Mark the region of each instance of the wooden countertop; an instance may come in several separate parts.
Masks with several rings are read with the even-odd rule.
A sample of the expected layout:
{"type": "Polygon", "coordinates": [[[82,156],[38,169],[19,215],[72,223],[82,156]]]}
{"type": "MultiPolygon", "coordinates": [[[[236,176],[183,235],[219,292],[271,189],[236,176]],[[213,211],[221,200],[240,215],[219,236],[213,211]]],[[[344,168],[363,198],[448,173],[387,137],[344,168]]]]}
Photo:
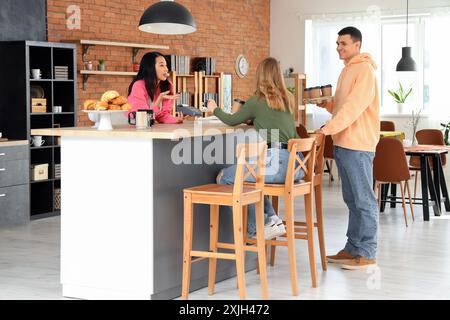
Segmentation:
{"type": "Polygon", "coordinates": [[[18,146],[19,145],[27,145],[30,143],[26,140],[9,140],[5,141],[0,141],[0,147],[18,146]]]}
{"type": "Polygon", "coordinates": [[[132,138],[155,139],[163,139],[174,140],[182,138],[186,138],[204,136],[210,136],[233,133],[237,130],[247,130],[254,127],[243,125],[232,127],[228,126],[219,121],[203,121],[197,122],[190,121],[182,124],[156,124],[151,128],[143,130],[138,130],[133,126],[115,126],[113,131],[101,131],[88,127],[55,128],[51,129],[31,129],[31,135],[53,136],[72,137],[125,137],[132,138]]]}

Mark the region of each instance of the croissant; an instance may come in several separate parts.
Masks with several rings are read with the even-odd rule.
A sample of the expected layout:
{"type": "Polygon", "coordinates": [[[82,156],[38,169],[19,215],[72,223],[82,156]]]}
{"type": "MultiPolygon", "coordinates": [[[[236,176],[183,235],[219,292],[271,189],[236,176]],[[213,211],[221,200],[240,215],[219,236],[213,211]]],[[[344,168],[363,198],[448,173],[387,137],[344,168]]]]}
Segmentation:
{"type": "Polygon", "coordinates": [[[83,104],[84,111],[85,110],[94,110],[95,108],[96,102],[98,101],[90,99],[89,100],[85,100],[83,104]]]}
{"type": "Polygon", "coordinates": [[[114,104],[109,104],[108,106],[109,110],[122,110],[122,107],[120,105],[114,104]]]}
{"type": "Polygon", "coordinates": [[[122,105],[126,103],[127,103],[127,98],[123,96],[119,96],[109,101],[110,104],[118,105],[122,105]]]}
{"type": "Polygon", "coordinates": [[[117,91],[113,90],[109,90],[111,91],[107,91],[102,95],[101,100],[103,102],[108,102],[113,99],[119,97],[120,95],[117,91]]]}
{"type": "Polygon", "coordinates": [[[132,106],[128,103],[126,103],[121,106],[122,110],[129,111],[127,110],[131,110],[132,106]]]}
{"type": "Polygon", "coordinates": [[[108,110],[108,103],[106,102],[100,101],[98,102],[97,102],[95,106],[95,110],[102,110],[100,111],[108,110]]]}

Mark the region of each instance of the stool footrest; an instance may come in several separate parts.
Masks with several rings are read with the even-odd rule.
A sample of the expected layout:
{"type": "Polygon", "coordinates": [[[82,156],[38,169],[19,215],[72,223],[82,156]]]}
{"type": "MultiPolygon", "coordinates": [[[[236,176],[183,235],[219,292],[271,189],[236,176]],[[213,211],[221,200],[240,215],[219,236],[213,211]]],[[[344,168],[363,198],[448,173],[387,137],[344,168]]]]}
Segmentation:
{"type": "MultiPolygon", "coordinates": [[[[220,243],[220,242],[216,244],[217,248],[233,250],[235,250],[235,245],[230,243],[220,243]]],[[[257,247],[255,246],[249,246],[245,245],[244,248],[245,251],[251,251],[257,253],[257,247]]]]}
{"type": "Polygon", "coordinates": [[[195,257],[212,258],[221,259],[236,260],[236,256],[235,254],[223,253],[210,252],[200,251],[191,251],[190,254],[191,256],[195,257]]]}

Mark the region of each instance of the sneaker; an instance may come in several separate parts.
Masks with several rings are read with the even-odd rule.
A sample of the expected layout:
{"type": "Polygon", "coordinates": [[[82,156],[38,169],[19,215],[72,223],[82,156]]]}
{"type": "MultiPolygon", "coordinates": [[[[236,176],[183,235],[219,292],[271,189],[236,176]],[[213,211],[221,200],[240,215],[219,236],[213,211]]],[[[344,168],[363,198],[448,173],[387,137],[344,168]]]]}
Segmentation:
{"type": "Polygon", "coordinates": [[[271,221],[265,225],[264,228],[264,236],[266,240],[269,240],[274,238],[280,235],[280,231],[277,225],[272,221],[271,221]]]}
{"type": "Polygon", "coordinates": [[[352,255],[344,250],[342,250],[338,252],[338,254],[330,256],[327,256],[327,261],[330,263],[345,263],[355,258],[356,257],[352,255]]]}
{"type": "Polygon", "coordinates": [[[361,256],[358,256],[353,259],[348,261],[341,265],[342,270],[343,269],[350,270],[354,270],[363,269],[368,267],[377,266],[376,260],[374,259],[367,259],[361,256]]]}
{"type": "Polygon", "coordinates": [[[278,236],[280,236],[286,233],[286,229],[282,219],[277,215],[273,215],[270,217],[273,223],[275,223],[279,230],[279,232],[278,236]]]}

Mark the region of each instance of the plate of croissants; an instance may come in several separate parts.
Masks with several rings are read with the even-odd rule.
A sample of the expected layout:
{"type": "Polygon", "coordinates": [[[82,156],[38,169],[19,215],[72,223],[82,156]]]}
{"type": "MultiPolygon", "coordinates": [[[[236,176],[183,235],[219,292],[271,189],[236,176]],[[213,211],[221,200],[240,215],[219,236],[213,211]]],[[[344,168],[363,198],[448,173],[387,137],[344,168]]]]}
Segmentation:
{"type": "Polygon", "coordinates": [[[83,108],[85,112],[92,112],[99,111],[97,112],[112,111],[129,111],[132,107],[128,102],[126,97],[120,95],[117,91],[113,90],[109,90],[102,95],[100,100],[89,99],[84,101],[83,108]]]}
{"type": "Polygon", "coordinates": [[[109,90],[104,93],[99,101],[97,100],[89,99],[84,101],[83,106],[84,112],[88,113],[89,119],[96,124],[92,127],[98,130],[114,130],[111,122],[111,113],[123,113],[131,109],[131,105],[127,102],[127,98],[120,95],[117,91],[113,90],[109,90]]]}

